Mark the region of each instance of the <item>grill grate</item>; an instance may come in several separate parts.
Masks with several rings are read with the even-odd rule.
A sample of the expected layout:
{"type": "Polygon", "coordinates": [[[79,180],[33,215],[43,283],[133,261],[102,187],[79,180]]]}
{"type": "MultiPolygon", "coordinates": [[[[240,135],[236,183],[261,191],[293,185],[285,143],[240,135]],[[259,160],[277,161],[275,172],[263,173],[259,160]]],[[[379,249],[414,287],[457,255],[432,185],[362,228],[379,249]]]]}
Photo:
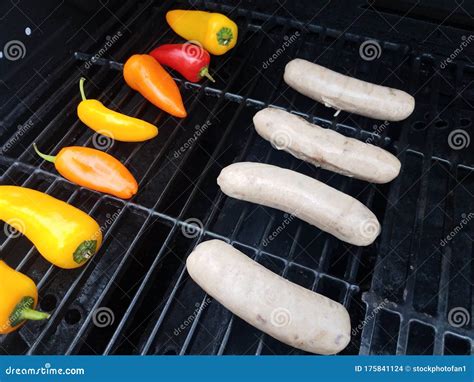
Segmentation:
{"type": "MultiPolygon", "coordinates": [[[[10,111],[0,110],[3,126],[1,167],[3,184],[13,183],[45,191],[90,213],[105,231],[104,244],[98,255],[83,268],[72,271],[59,270],[46,263],[24,237],[13,239],[1,236],[2,254],[9,264],[31,276],[39,284],[42,310],[55,310],[48,323],[31,323],[14,333],[0,339],[1,354],[303,354],[257,331],[205,295],[188,277],[183,262],[198,242],[212,238],[225,240],[274,271],[295,282],[343,303],[349,310],[354,328],[352,341],[342,354],[474,354],[474,329],[471,321],[459,328],[447,319],[452,309],[467,308],[473,318],[473,226],[466,226],[447,247],[439,244],[474,207],[473,151],[457,151],[449,148],[447,136],[454,128],[470,128],[473,68],[461,62],[449,66],[443,75],[437,71],[441,57],[412,50],[409,45],[382,42],[382,59],[368,63],[360,58],[357,48],[366,37],[334,30],[313,22],[303,24],[284,17],[266,15],[246,9],[205,2],[207,8],[229,14],[239,25],[240,43],[229,55],[213,58],[217,83],[210,86],[179,82],[190,116],[181,122],[159,112],[126,86],[117,72],[104,66],[85,71],[84,64],[71,58],[23,102],[10,111]],[[321,180],[359,199],[375,212],[384,227],[382,237],[370,248],[351,247],[284,213],[225,197],[219,190],[215,180],[222,167],[240,160],[264,162],[290,168],[321,180]],[[273,148],[256,134],[251,122],[254,112],[268,105],[281,107],[298,113],[323,126],[363,140],[370,139],[398,155],[402,163],[402,174],[389,185],[372,185],[315,168],[273,148]],[[285,62],[298,55],[361,78],[417,93],[417,110],[408,120],[379,129],[366,119],[342,112],[335,118],[332,111],[290,90],[281,79],[285,62]],[[125,163],[140,181],[140,193],[128,202],[77,187],[58,176],[52,167],[35,156],[30,146],[34,140],[43,151],[55,152],[67,145],[99,146],[125,163]],[[158,138],[145,143],[129,144],[98,139],[76,119],[75,108],[80,99],[77,84],[80,73],[87,73],[86,92],[90,98],[96,97],[120,111],[154,122],[161,130],[158,138]],[[267,70],[261,65],[297,32],[301,34],[267,70]],[[104,327],[99,314],[113,314],[113,322],[104,327]],[[284,229],[271,241],[264,241],[283,225],[284,229]],[[15,130],[19,122],[29,128],[15,130]],[[451,97],[461,92],[464,97],[451,97]]],[[[117,43],[106,53],[121,63],[133,52],[147,51],[158,42],[178,42],[177,38],[161,21],[169,5],[146,3],[133,14],[126,3],[116,13],[128,21],[124,25],[113,18],[97,31],[102,37],[123,30],[125,43],[117,43]]],[[[99,43],[81,45],[79,51],[94,52],[101,48],[99,43]]]]}

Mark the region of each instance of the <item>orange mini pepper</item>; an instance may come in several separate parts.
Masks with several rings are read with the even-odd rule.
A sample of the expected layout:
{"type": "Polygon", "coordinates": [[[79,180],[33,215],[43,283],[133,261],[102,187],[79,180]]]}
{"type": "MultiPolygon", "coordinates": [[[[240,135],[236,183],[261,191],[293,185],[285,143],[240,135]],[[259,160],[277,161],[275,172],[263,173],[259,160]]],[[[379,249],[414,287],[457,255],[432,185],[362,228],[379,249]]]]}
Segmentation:
{"type": "Polygon", "coordinates": [[[35,150],[40,157],[47,161],[54,163],[58,172],[67,179],[77,184],[97,191],[106,193],[124,199],[128,199],[137,193],[138,187],[137,181],[129,171],[122,163],[112,156],[102,151],[86,147],[72,146],[61,149],[57,156],[46,155],[40,152],[35,144],[33,144],[35,150]]]}
{"type": "Polygon", "coordinates": [[[133,55],[126,61],[123,71],[124,78],[127,84],[133,89],[137,91],[149,101],[157,107],[174,116],[183,118],[187,115],[178,86],[173,79],[159,63],[154,58],[149,55],[144,54],[142,55],[133,55]]]}

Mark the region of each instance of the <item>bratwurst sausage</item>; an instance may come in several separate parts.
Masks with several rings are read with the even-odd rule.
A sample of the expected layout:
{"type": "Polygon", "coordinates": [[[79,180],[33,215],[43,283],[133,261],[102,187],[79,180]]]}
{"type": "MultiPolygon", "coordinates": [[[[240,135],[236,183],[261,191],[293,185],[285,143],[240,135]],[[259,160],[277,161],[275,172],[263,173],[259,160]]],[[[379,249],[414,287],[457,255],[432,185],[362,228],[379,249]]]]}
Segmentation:
{"type": "Polygon", "coordinates": [[[211,240],[199,244],[187,259],[187,269],[192,279],[205,291],[232,312],[253,326],[284,343],[299,349],[318,354],[335,354],[344,349],[350,341],[351,326],[347,310],[340,304],[326,297],[295,284],[270,271],[230,245],[220,240],[211,240]]]}
{"type": "Polygon", "coordinates": [[[229,196],[239,199],[279,209],[293,215],[346,242],[360,246],[370,245],[376,238],[380,232],[380,225],[374,214],[364,205],[354,198],[306,175],[272,165],[249,162],[241,162],[225,167],[217,178],[217,182],[224,193],[229,196]]]}
{"type": "Polygon", "coordinates": [[[256,130],[260,136],[271,142],[275,148],[284,150],[298,158],[331,171],[375,183],[385,183],[394,179],[399,173],[401,165],[399,160],[387,151],[373,145],[352,138],[348,138],[337,132],[310,123],[300,117],[282,110],[273,108],[267,108],[256,113],[253,119],[256,130]]]}
{"type": "Polygon", "coordinates": [[[287,64],[285,68],[284,79],[287,84],[302,94],[337,110],[343,110],[376,119],[391,121],[399,121],[408,117],[414,111],[415,99],[407,93],[400,90],[378,85],[347,76],[302,59],[294,59],[287,64]]]}

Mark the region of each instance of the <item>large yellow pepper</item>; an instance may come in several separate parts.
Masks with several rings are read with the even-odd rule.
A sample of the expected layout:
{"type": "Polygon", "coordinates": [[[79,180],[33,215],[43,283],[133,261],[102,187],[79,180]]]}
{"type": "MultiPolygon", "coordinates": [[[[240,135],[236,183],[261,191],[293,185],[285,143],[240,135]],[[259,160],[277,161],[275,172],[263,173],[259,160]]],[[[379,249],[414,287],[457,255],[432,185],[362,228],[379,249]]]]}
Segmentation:
{"type": "Polygon", "coordinates": [[[11,268],[4,262],[0,260],[0,334],[7,334],[17,329],[28,320],[42,320],[47,319],[51,316],[47,313],[41,312],[35,310],[38,298],[38,293],[35,283],[28,277],[18,272],[11,268]]]}
{"type": "Polygon", "coordinates": [[[179,35],[187,40],[199,42],[209,53],[216,55],[220,55],[224,54],[235,46],[238,36],[238,27],[234,22],[224,15],[217,13],[212,13],[203,11],[189,10],[173,10],[166,13],[166,19],[171,28],[179,35]]]}
{"type": "Polygon", "coordinates": [[[0,186],[0,219],[25,235],[36,247],[43,257],[56,266],[67,269],[80,267],[96,253],[102,242],[102,234],[99,226],[95,220],[82,211],[64,202],[44,193],[27,188],[15,186],[0,186]]]}

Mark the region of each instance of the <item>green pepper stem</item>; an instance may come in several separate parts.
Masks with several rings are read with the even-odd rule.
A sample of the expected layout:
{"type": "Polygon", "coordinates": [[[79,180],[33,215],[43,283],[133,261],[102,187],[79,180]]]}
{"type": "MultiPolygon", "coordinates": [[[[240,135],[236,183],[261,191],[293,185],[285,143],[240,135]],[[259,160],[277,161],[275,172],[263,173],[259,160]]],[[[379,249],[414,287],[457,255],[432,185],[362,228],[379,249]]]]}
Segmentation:
{"type": "Polygon", "coordinates": [[[73,259],[75,263],[79,264],[79,265],[84,263],[87,261],[96,253],[97,249],[97,240],[88,240],[83,242],[78,246],[73,255],[73,259]]]}
{"type": "Polygon", "coordinates": [[[43,159],[49,162],[54,163],[55,163],[56,156],[48,155],[41,153],[38,149],[36,143],[33,143],[33,146],[37,154],[43,159]]]}
{"type": "Polygon", "coordinates": [[[221,45],[225,46],[229,45],[233,38],[233,34],[231,29],[227,27],[223,27],[218,31],[216,35],[218,44],[221,45]]]}
{"type": "Polygon", "coordinates": [[[33,320],[35,321],[48,319],[52,316],[49,313],[43,312],[28,308],[24,309],[22,309],[21,314],[21,320],[33,320]]]}
{"type": "Polygon", "coordinates": [[[210,75],[208,71],[208,67],[206,66],[200,70],[199,74],[201,77],[205,77],[212,81],[212,82],[216,82],[214,78],[210,75]]]}
{"type": "Polygon", "coordinates": [[[81,77],[79,83],[80,91],[82,99],[84,102],[87,99],[85,94],[84,87],[84,82],[87,80],[83,77],[81,77]]]}

